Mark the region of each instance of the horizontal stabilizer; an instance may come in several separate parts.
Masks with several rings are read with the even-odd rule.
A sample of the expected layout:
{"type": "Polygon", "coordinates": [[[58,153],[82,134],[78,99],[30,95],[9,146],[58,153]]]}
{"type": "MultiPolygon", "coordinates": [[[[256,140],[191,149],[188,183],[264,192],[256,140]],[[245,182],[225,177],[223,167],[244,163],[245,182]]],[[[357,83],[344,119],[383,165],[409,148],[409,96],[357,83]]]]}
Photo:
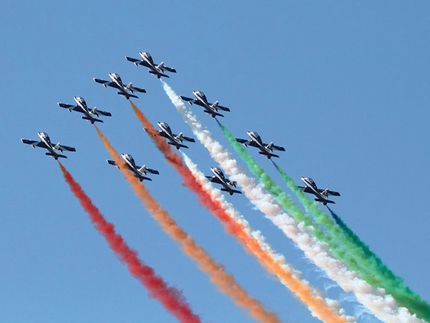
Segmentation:
{"type": "Polygon", "coordinates": [[[235,194],[233,193],[242,194],[242,192],[237,190],[231,189],[221,188],[222,191],[226,191],[227,192],[231,195],[235,194]]]}
{"type": "Polygon", "coordinates": [[[138,178],[142,183],[143,180],[152,181],[152,179],[148,177],[142,176],[138,176],[138,178]]]}
{"type": "Polygon", "coordinates": [[[276,157],[279,158],[279,157],[278,155],[266,152],[261,152],[260,150],[259,154],[261,154],[265,156],[269,159],[272,157],[276,157]]]}
{"type": "Polygon", "coordinates": [[[170,142],[169,140],[168,144],[175,146],[176,146],[177,149],[184,148],[189,148],[188,146],[175,142],[170,142]]]}
{"type": "Polygon", "coordinates": [[[50,156],[51,156],[55,159],[57,160],[59,158],[66,158],[67,160],[67,156],[59,154],[55,154],[48,152],[46,152],[45,155],[50,156]]]}
{"type": "Polygon", "coordinates": [[[91,118],[84,116],[81,118],[89,121],[93,124],[95,123],[93,122],[98,122],[103,123],[103,120],[95,118],[91,118]]]}
{"type": "Polygon", "coordinates": [[[133,94],[125,93],[119,91],[119,92],[116,93],[118,94],[125,97],[127,99],[131,98],[129,97],[137,98],[139,97],[133,94]]]}
{"type": "Polygon", "coordinates": [[[335,202],[331,200],[325,199],[316,198],[315,201],[323,203],[325,205],[328,203],[335,204],[335,202]]]}
{"type": "Polygon", "coordinates": [[[108,164],[116,166],[116,162],[112,160],[106,160],[106,161],[108,164]]]}
{"type": "Polygon", "coordinates": [[[169,76],[160,72],[149,71],[149,73],[150,73],[154,75],[158,78],[163,77],[169,78],[169,76]]]}

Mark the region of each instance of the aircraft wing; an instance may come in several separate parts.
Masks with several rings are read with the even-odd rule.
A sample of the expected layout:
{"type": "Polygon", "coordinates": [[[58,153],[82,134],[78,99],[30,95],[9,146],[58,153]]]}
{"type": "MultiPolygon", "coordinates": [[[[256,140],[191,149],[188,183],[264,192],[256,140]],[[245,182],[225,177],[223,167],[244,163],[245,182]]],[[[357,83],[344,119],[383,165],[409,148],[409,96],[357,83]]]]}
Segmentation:
{"type": "Polygon", "coordinates": [[[144,66],[150,68],[151,66],[144,61],[142,60],[129,57],[126,56],[125,58],[129,61],[136,64],[144,66]]]}
{"type": "Polygon", "coordinates": [[[248,145],[252,142],[246,139],[235,138],[237,142],[238,141],[240,143],[245,144],[243,145],[248,145]]]}
{"type": "Polygon", "coordinates": [[[60,107],[75,111],[82,112],[82,110],[78,107],[80,106],[74,105],[73,105],[62,103],[57,103],[60,107]]]}
{"type": "Polygon", "coordinates": [[[219,105],[218,104],[217,108],[222,110],[225,111],[230,111],[230,109],[226,107],[219,105]]]}
{"type": "Polygon", "coordinates": [[[116,166],[116,162],[112,160],[106,160],[106,161],[108,164],[116,166]]]}
{"type": "Polygon", "coordinates": [[[317,190],[321,193],[326,193],[328,195],[336,196],[340,196],[340,193],[335,191],[327,190],[319,189],[317,190]]]}
{"type": "Polygon", "coordinates": [[[159,174],[159,171],[154,169],[146,168],[145,171],[152,174],[159,174]]]}
{"type": "Polygon", "coordinates": [[[42,141],[32,140],[25,139],[21,139],[21,140],[24,144],[28,144],[30,145],[39,147],[43,148],[47,148],[47,147],[42,141]]]}
{"type": "Polygon", "coordinates": [[[273,145],[272,144],[272,149],[278,150],[281,151],[285,151],[285,148],[281,146],[273,145]]]}
{"type": "Polygon", "coordinates": [[[206,179],[207,177],[210,181],[211,182],[221,184],[222,184],[224,183],[215,176],[206,176],[206,179]]]}
{"type": "Polygon", "coordinates": [[[187,102],[194,101],[195,101],[195,99],[183,96],[180,96],[182,100],[189,101],[187,102]]]}
{"type": "Polygon", "coordinates": [[[181,138],[186,141],[191,142],[195,142],[195,139],[190,137],[182,136],[181,138]]]}
{"type": "Polygon", "coordinates": [[[113,115],[109,112],[100,110],[96,110],[97,114],[100,114],[104,116],[111,116],[113,115]]]}
{"type": "Polygon", "coordinates": [[[130,87],[131,90],[143,93],[146,93],[146,90],[145,89],[133,86],[130,87]]]}
{"type": "Polygon", "coordinates": [[[76,150],[74,147],[62,145],[59,145],[59,148],[63,149],[63,150],[75,152],[76,150]]]}
{"type": "Polygon", "coordinates": [[[113,82],[105,80],[94,78],[94,81],[103,85],[106,87],[106,86],[113,87],[118,89],[119,87],[113,82]]]}
{"type": "Polygon", "coordinates": [[[306,186],[307,187],[301,186],[296,186],[299,188],[303,190],[303,192],[309,193],[313,193],[313,192],[310,188],[306,186]]]}
{"type": "Polygon", "coordinates": [[[176,73],[176,69],[170,67],[164,66],[163,65],[163,69],[173,73],[176,73]]]}

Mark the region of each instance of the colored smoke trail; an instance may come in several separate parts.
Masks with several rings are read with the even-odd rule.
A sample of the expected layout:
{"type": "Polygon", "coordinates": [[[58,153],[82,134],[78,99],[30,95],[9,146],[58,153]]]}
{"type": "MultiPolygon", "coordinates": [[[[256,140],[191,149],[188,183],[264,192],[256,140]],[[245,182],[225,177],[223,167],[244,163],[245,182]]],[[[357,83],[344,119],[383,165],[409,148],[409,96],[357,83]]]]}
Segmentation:
{"type": "Polygon", "coordinates": [[[182,159],[172,150],[171,146],[166,143],[165,139],[158,136],[158,132],[144,115],[131,100],[130,102],[137,117],[157,147],[165,156],[168,161],[182,177],[185,185],[197,195],[201,204],[205,206],[210,211],[227,225],[227,232],[234,235],[239,239],[260,259],[265,259],[264,267],[271,271],[275,270],[275,275],[279,276],[284,283],[291,288],[298,298],[302,300],[309,308],[314,315],[325,322],[347,322],[342,318],[332,309],[327,304],[323,298],[317,296],[319,293],[312,289],[305,283],[298,280],[288,271],[271,258],[263,250],[262,246],[254,239],[249,236],[238,223],[234,222],[229,215],[224,209],[222,204],[215,199],[211,199],[211,195],[204,189],[201,181],[197,181],[189,168],[184,165],[182,159]]]}
{"type": "Polygon", "coordinates": [[[247,197],[263,214],[277,226],[304,252],[307,258],[320,268],[325,271],[330,278],[339,284],[345,292],[354,292],[356,299],[382,321],[387,322],[423,322],[411,315],[406,308],[400,307],[390,295],[385,295],[384,290],[373,288],[359,277],[357,273],[348,270],[344,263],[333,257],[325,245],[312,237],[311,230],[296,222],[289,214],[285,213],[280,205],[276,202],[272,196],[264,191],[263,186],[247,175],[246,171],[240,167],[227,150],[217,141],[213,137],[209,130],[205,127],[201,123],[188,107],[187,108],[179,96],[164,82],[162,82],[165,91],[175,107],[201,143],[206,147],[211,156],[231,178],[239,184],[247,197]]]}
{"type": "Polygon", "coordinates": [[[253,158],[245,148],[239,143],[236,140],[226,127],[217,121],[227,139],[252,172],[283,207],[290,212],[298,222],[304,222],[306,226],[313,226],[312,234],[319,240],[328,244],[330,250],[335,256],[346,264],[350,270],[359,273],[360,277],[366,281],[373,287],[377,289],[381,287],[396,300],[399,305],[405,307],[417,316],[430,322],[430,306],[420,299],[418,295],[414,294],[408,289],[400,289],[398,285],[402,280],[396,280],[394,274],[391,279],[385,279],[382,277],[390,272],[382,262],[373,254],[365,254],[363,250],[353,243],[325,213],[318,208],[318,203],[313,202],[302,192],[288,175],[274,163],[274,164],[284,180],[300,199],[300,201],[307,202],[306,206],[307,210],[311,210],[315,220],[303,213],[293,200],[275,183],[258,163],[253,158]],[[318,224],[322,225],[327,232],[319,228],[318,224]],[[313,221],[317,222],[316,226],[313,221]]]}
{"type": "Polygon", "coordinates": [[[181,322],[187,323],[190,322],[201,322],[199,317],[193,313],[181,292],[175,288],[167,286],[161,277],[156,275],[153,269],[142,262],[138,257],[137,252],[133,250],[126,244],[121,235],[115,232],[114,225],[106,221],[104,217],[98,209],[71,175],[60,162],[58,162],[64,177],[73,193],[79,200],[83,208],[89,215],[95,227],[106,240],[111,248],[122,262],[126,263],[131,274],[143,284],[150,292],[150,296],[160,301],[166,310],[177,318],[181,322]]]}
{"type": "MultiPolygon", "coordinates": [[[[191,236],[186,233],[150,194],[144,185],[125,167],[120,167],[120,170],[129,183],[136,194],[142,201],[146,208],[167,234],[179,244],[186,255],[195,260],[200,269],[209,275],[211,282],[222,292],[231,297],[236,304],[247,310],[250,315],[255,319],[262,322],[275,323],[280,322],[275,314],[267,311],[262,304],[250,296],[235,280],[233,276],[225,272],[224,267],[216,262],[195,242],[191,236]]],[[[103,144],[117,165],[124,165],[123,160],[97,126],[95,126],[98,134],[103,144]]]]}
{"type": "MultiPolygon", "coordinates": [[[[336,215],[334,216],[335,222],[324,212],[318,207],[318,203],[311,200],[294,182],[283,169],[273,162],[275,166],[282,178],[304,206],[306,210],[312,214],[317,222],[324,226],[330,236],[336,239],[339,245],[329,247],[339,249],[341,255],[351,255],[352,259],[345,257],[343,259],[351,269],[359,272],[361,277],[366,280],[369,284],[376,288],[381,287],[385,289],[387,293],[392,295],[400,305],[405,307],[422,319],[430,323],[430,304],[421,299],[419,295],[413,292],[407,287],[402,278],[397,276],[383,263],[381,259],[374,254],[367,245],[363,243],[357,235],[336,215]]],[[[277,193],[281,188],[275,188],[277,193]]],[[[329,207],[329,211],[334,214],[329,207]]]]}
{"type": "Polygon", "coordinates": [[[257,258],[262,266],[269,272],[277,276],[284,285],[285,285],[307,306],[314,316],[325,322],[353,322],[356,318],[343,318],[330,307],[327,302],[339,308],[341,304],[329,299],[327,301],[319,295],[323,294],[309,285],[309,283],[301,278],[301,273],[287,264],[286,260],[284,256],[275,252],[269,244],[265,242],[265,238],[258,231],[254,231],[244,217],[229,203],[225,199],[220,190],[214,188],[210,182],[185,153],[182,153],[184,157],[185,163],[201,186],[203,195],[199,196],[200,200],[209,198],[212,204],[211,211],[223,224],[227,232],[236,237],[239,242],[252,254],[257,258]]]}

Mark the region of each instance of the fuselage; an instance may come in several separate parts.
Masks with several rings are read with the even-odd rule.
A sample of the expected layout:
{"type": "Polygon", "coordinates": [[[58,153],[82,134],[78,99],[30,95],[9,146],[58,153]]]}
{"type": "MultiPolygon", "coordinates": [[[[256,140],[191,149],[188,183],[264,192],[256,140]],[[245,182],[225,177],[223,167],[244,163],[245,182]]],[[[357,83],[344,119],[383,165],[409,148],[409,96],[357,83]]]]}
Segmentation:
{"type": "Polygon", "coordinates": [[[262,150],[267,151],[266,147],[264,146],[261,138],[257,132],[253,131],[247,131],[247,134],[254,143],[258,145],[258,147],[262,150]]]}
{"type": "Polygon", "coordinates": [[[152,57],[149,53],[145,52],[139,52],[140,55],[143,60],[144,61],[150,66],[155,69],[156,69],[152,57]]]}
{"type": "Polygon", "coordinates": [[[227,182],[227,181],[223,173],[219,168],[215,167],[212,167],[210,168],[215,177],[217,177],[220,181],[226,185],[228,185],[227,182]]]}
{"type": "Polygon", "coordinates": [[[193,91],[193,95],[197,98],[196,99],[209,108],[210,108],[206,97],[204,93],[201,91],[193,91]]]}
{"type": "Polygon", "coordinates": [[[163,122],[159,122],[157,123],[160,129],[167,135],[171,138],[173,139],[174,138],[171,130],[169,125],[167,123],[163,122]]]}
{"type": "Polygon", "coordinates": [[[47,146],[49,150],[53,151],[53,146],[49,137],[47,133],[43,132],[38,132],[38,135],[42,142],[47,146]]]}
{"type": "Polygon", "coordinates": [[[120,77],[117,73],[109,73],[109,77],[111,78],[112,82],[114,82],[119,88],[124,90],[124,86],[122,81],[120,77]]]}
{"type": "Polygon", "coordinates": [[[302,180],[308,188],[312,190],[313,194],[317,196],[323,200],[325,200],[328,198],[324,195],[319,192],[317,185],[315,183],[312,178],[305,177],[301,177],[302,180]]]}

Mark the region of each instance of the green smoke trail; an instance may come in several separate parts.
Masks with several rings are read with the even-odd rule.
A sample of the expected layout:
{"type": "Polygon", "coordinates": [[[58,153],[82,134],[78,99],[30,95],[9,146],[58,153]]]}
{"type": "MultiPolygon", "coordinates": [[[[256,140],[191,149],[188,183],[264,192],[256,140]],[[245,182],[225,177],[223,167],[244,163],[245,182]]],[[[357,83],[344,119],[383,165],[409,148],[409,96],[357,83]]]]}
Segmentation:
{"type": "Polygon", "coordinates": [[[309,215],[304,213],[297,205],[269,176],[255,161],[252,157],[242,145],[238,143],[231,133],[217,120],[220,127],[228,140],[240,157],[247,165],[250,170],[259,180],[276,200],[289,212],[291,213],[297,222],[302,222],[307,226],[313,226],[312,234],[317,240],[327,243],[330,250],[335,256],[346,264],[348,268],[356,272],[374,288],[384,287],[387,293],[392,295],[400,305],[407,308],[418,317],[430,323],[430,305],[422,300],[420,296],[414,293],[406,286],[401,278],[395,276],[369,248],[362,243],[358,244],[359,239],[354,235],[356,239],[349,235],[336,224],[332,220],[327,214],[318,208],[318,204],[310,200],[286,173],[278,167],[276,167],[287,184],[297,196],[308,212],[312,212],[314,219],[309,215]],[[320,228],[318,224],[323,226],[326,231],[320,228]]]}

